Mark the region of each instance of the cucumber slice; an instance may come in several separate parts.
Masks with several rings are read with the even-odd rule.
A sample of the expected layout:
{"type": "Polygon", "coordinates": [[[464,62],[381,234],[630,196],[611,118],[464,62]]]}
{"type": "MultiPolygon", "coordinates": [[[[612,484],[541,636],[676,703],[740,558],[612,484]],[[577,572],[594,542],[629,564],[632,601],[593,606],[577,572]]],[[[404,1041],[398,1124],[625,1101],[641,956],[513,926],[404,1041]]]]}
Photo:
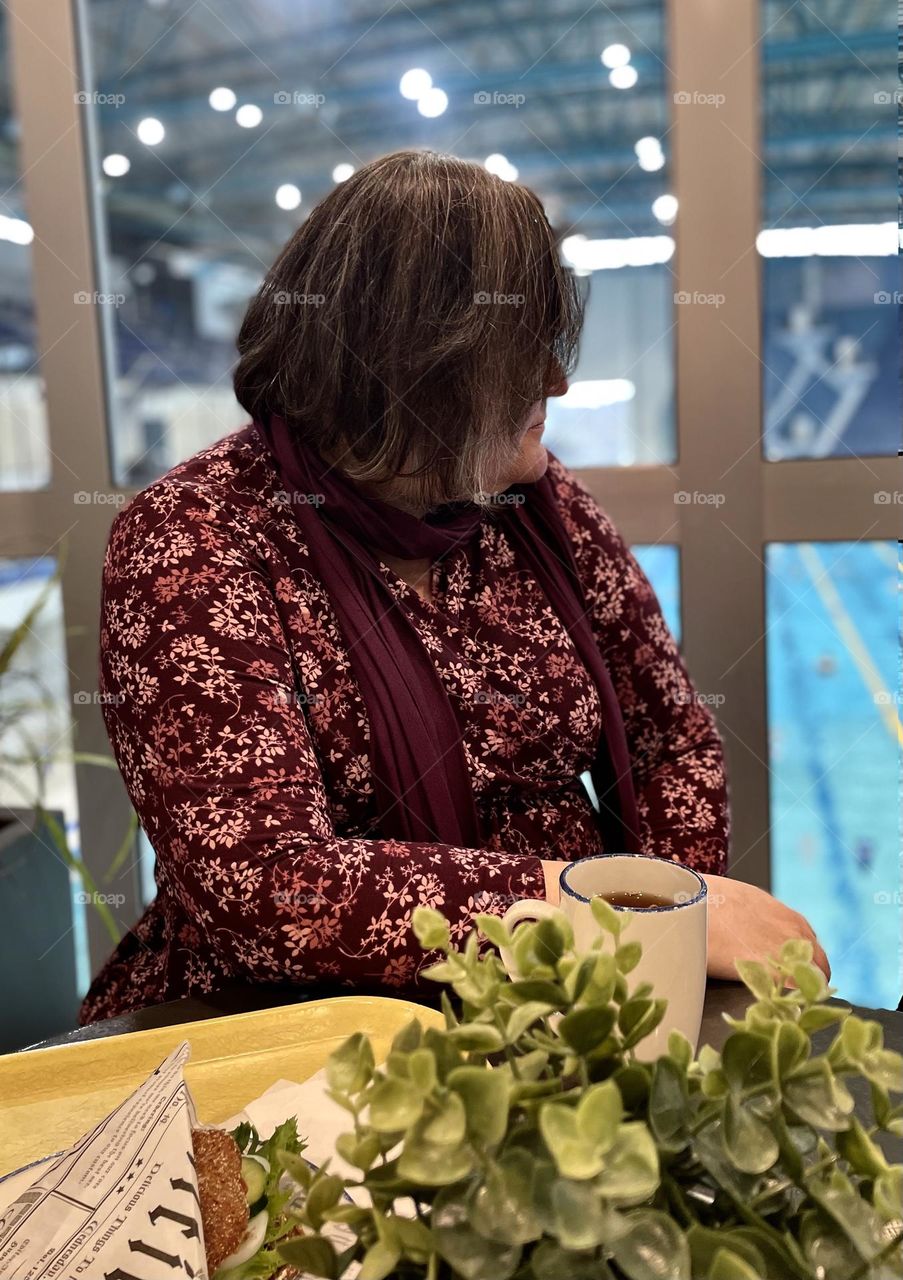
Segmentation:
{"type": "Polygon", "coordinates": [[[263,1211],[250,1220],[244,1237],[238,1248],[222,1262],[215,1275],[225,1274],[250,1260],[260,1249],[264,1242],[268,1223],[268,1215],[263,1211]]]}
{"type": "Polygon", "coordinates": [[[251,1219],[259,1213],[268,1210],[269,1201],[267,1196],[264,1194],[258,1201],[253,1204],[249,1205],[249,1215],[251,1219]]]}
{"type": "Polygon", "coordinates": [[[260,1157],[244,1156],[241,1161],[241,1175],[246,1185],[246,1201],[249,1206],[255,1204],[263,1195],[269,1171],[268,1163],[260,1157]]]}

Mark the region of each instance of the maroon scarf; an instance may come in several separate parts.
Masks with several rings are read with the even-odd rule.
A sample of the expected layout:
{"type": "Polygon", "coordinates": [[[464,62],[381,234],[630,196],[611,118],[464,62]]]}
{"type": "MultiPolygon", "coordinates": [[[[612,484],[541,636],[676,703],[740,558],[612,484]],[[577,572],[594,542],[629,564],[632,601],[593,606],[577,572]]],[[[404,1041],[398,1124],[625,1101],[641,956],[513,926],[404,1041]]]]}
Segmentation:
{"type": "MultiPolygon", "coordinates": [[[[470,541],[480,525],[483,513],[476,503],[451,504],[421,518],[372,498],[300,441],[281,418],[272,417],[267,425],[254,424],[273,459],[305,537],[314,572],[327,591],[348,647],[351,667],[364,699],[369,720],[371,765],[379,818],[379,835],[409,841],[440,842],[473,849],[484,844],[456,713],[415,627],[390,592],[379,569],[377,550],[402,559],[438,559],[470,541]]],[[[531,571],[570,636],[598,691],[604,726],[591,774],[600,805],[598,820],[606,852],[640,852],[639,825],[629,754],[619,703],[592,631],[572,547],[559,510],[549,475],[536,483],[514,487],[525,501],[495,508],[520,563],[531,571]]]]}

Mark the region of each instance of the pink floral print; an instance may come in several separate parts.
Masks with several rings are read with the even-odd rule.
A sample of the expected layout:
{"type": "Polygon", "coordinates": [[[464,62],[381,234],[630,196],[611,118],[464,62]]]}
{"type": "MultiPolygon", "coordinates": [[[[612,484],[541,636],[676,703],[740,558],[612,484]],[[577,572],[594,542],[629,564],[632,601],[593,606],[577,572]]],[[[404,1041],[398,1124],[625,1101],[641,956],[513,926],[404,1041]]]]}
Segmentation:
{"type": "MultiPolygon", "coordinates": [[[[488,512],[476,540],[437,565],[433,602],[428,603],[383,565],[390,592],[415,623],[458,716],[486,843],[480,850],[380,839],[368,753],[368,719],[329,600],[312,572],[303,539],[257,434],[247,427],[180,465],[140,494],[114,522],[105,559],[101,641],[101,686],[109,738],[135,808],[156,853],[157,896],[94,981],[81,1013],[84,1023],[157,1002],[211,991],[227,980],[303,983],[324,979],[416,992],[424,959],[410,928],[418,902],[442,909],[460,937],[475,911],[503,912],[515,898],[544,896],[541,859],[577,859],[603,850],[580,774],[590,766],[601,727],[597,693],[563,628],[529,573],[519,567],[500,523],[488,512]]],[[[721,744],[710,711],[699,701],[646,577],[614,528],[579,481],[554,459],[549,462],[591,610],[592,623],[623,710],[642,825],[643,851],[714,873],[725,869],[729,819],[721,744]]]]}

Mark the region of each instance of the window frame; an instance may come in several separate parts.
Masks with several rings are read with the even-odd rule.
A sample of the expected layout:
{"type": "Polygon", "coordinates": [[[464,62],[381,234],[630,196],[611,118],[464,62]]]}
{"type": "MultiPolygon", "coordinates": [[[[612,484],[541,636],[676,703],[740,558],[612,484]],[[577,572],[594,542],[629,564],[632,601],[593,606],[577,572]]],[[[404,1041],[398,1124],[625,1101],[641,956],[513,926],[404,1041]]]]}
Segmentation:
{"type": "MultiPolygon", "coordinates": [[[[892,456],[770,462],[762,454],[761,263],[754,244],[761,224],[760,15],[758,0],[713,5],[706,0],[665,0],[670,91],[724,95],[719,108],[673,106],[671,176],[680,209],[673,280],[675,292],[725,294],[722,306],[674,306],[677,464],[593,469],[579,472],[630,543],[675,543],[681,559],[682,649],[700,691],[723,696],[719,718],[727,752],[733,815],[732,873],[768,888],[770,869],[764,562],[767,542],[898,538],[898,507],[875,504],[875,491],[902,489],[899,461],[892,456]],[[724,495],[721,506],[676,500],[679,493],[724,495]]],[[[73,506],[72,486],[128,499],[133,491],[114,484],[109,443],[108,308],[73,305],[75,292],[102,293],[104,219],[92,174],[100,172],[91,113],[77,104],[76,94],[91,84],[88,43],[77,0],[44,0],[40,33],[29,0],[8,0],[11,72],[21,127],[20,155],[29,216],[35,232],[32,253],[37,334],[46,389],[52,476],[47,489],[0,493],[0,555],[20,558],[66,552],[62,584],[70,690],[96,688],[101,559],[116,506],[111,502],[73,506]]],[[[83,855],[90,870],[102,883],[131,812],[123,785],[114,771],[76,768],[83,855]]],[[[79,751],[109,753],[100,707],[90,702],[71,706],[79,751]]],[[[114,890],[125,898],[115,914],[126,929],[142,912],[137,856],[119,875],[114,890]]],[[[91,970],[106,959],[110,940],[93,911],[88,914],[91,970]]]]}

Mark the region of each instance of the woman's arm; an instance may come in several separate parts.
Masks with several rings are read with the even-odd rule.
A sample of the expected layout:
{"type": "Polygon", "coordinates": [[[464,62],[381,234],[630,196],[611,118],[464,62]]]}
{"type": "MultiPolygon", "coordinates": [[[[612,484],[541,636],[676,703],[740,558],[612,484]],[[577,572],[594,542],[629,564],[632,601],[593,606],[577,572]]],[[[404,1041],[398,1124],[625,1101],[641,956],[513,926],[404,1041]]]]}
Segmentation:
{"type": "Polygon", "coordinates": [[[721,873],[726,867],[729,832],[729,812],[722,746],[711,711],[699,698],[648,581],[623,539],[583,486],[555,459],[549,463],[562,513],[574,543],[579,572],[591,609],[591,621],[621,706],[631,758],[641,824],[643,852],[680,861],[702,872],[721,873]]]}
{"type": "Polygon", "coordinates": [[[717,978],[736,978],[735,960],[749,958],[767,961],[789,937],[812,942],[815,962],[829,975],[829,962],[806,918],[755,886],[725,877],[729,834],[728,800],[722,746],[712,714],[698,696],[645,575],[615,529],[583,486],[555,460],[551,465],[563,512],[573,539],[581,575],[592,609],[593,624],[621,705],[634,768],[644,852],[681,861],[705,874],[709,891],[708,934],[708,973],[717,978]]]}
{"type": "MultiPolygon", "coordinates": [[[[440,844],[342,837],[336,834],[274,591],[256,556],[221,514],[186,486],[166,482],[141,495],[115,522],[105,564],[102,615],[102,686],[108,733],[133,804],[156,851],[159,886],[179,903],[190,924],[171,942],[178,959],[203,981],[209,957],[217,972],[258,980],[310,980],[326,976],[408,984],[424,958],[409,926],[417,903],[439,907],[462,932],[476,910],[503,912],[514,898],[544,896],[544,876],[540,859],[440,844]]],[[[275,589],[291,593],[294,584],[282,580],[275,589]]]]}

